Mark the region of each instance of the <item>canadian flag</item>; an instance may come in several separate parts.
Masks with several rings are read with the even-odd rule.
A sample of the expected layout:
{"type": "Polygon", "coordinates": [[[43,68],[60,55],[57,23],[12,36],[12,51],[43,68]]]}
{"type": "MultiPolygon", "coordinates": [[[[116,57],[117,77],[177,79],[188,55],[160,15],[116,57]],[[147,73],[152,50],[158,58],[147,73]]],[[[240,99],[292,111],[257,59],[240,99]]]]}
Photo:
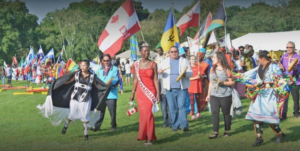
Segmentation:
{"type": "Polygon", "coordinates": [[[198,27],[200,24],[200,0],[199,0],[197,4],[190,10],[180,18],[176,25],[180,30],[180,36],[182,36],[182,35],[187,28],[190,27],[198,27]]]}
{"type": "Polygon", "coordinates": [[[113,14],[104,30],[100,36],[98,42],[98,46],[101,51],[105,54],[109,54],[113,56],[121,49],[123,42],[129,38],[135,33],[141,29],[141,27],[137,14],[133,5],[133,1],[131,0],[126,0],[118,10],[113,14]]]}

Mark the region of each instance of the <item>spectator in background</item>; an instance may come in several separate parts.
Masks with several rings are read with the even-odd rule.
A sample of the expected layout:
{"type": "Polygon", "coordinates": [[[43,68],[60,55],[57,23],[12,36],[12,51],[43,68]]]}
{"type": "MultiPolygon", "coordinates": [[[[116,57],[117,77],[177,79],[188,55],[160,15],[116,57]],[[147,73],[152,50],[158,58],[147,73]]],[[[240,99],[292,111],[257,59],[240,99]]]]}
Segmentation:
{"type": "Polygon", "coordinates": [[[0,77],[2,80],[2,84],[5,85],[5,76],[6,74],[4,69],[2,65],[0,68],[0,77]]]}
{"type": "MultiPolygon", "coordinates": [[[[291,90],[291,94],[293,98],[294,104],[294,111],[293,113],[295,118],[298,118],[299,116],[299,96],[300,78],[299,79],[300,72],[300,65],[299,60],[300,62],[300,56],[296,53],[295,52],[295,43],[290,41],[291,42],[288,42],[286,47],[287,51],[281,58],[279,64],[280,69],[283,71],[284,75],[289,75],[296,79],[296,84],[291,90]],[[298,61],[297,63],[289,73],[287,70],[290,64],[294,59],[298,59],[298,61]]],[[[288,104],[288,100],[290,99],[286,99],[286,100],[284,103],[284,107],[282,115],[282,120],[286,119],[287,118],[288,104]]]]}
{"type": "Polygon", "coordinates": [[[9,80],[7,81],[8,85],[10,85],[11,87],[12,73],[12,69],[7,63],[7,68],[5,69],[7,78],[9,80]]]}
{"type": "Polygon", "coordinates": [[[131,76],[131,66],[129,60],[126,60],[125,70],[126,72],[126,82],[125,80],[126,85],[130,85],[131,78],[130,80],[131,76]]]}
{"type": "Polygon", "coordinates": [[[158,55],[156,56],[155,61],[157,64],[161,63],[164,59],[164,55],[162,47],[158,47],[160,48],[157,48],[158,55]]]}
{"type": "MultiPolygon", "coordinates": [[[[235,66],[235,68],[233,70],[234,72],[239,73],[243,73],[243,69],[242,67],[244,64],[244,60],[241,59],[239,51],[233,51],[233,59],[235,66]]],[[[242,83],[238,82],[237,82],[234,87],[237,91],[240,97],[245,97],[245,87],[242,83]]]]}
{"type": "Polygon", "coordinates": [[[120,68],[121,66],[121,71],[122,75],[125,75],[125,66],[124,62],[122,62],[120,68]]]}

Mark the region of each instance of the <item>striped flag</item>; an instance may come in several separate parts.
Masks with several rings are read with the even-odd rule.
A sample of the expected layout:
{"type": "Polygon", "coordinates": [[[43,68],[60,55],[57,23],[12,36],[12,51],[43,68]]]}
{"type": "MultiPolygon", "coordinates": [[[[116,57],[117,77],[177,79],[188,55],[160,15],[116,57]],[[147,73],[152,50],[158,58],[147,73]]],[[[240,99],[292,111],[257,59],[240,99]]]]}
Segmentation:
{"type": "Polygon", "coordinates": [[[181,17],[176,25],[180,30],[180,35],[181,37],[184,32],[188,27],[198,27],[200,24],[200,0],[188,11],[188,12],[181,17]]]}
{"type": "Polygon", "coordinates": [[[137,14],[133,5],[133,1],[131,0],[126,0],[122,5],[113,15],[110,19],[107,25],[99,38],[98,42],[98,46],[101,51],[105,54],[109,54],[113,56],[120,50],[122,46],[124,41],[128,39],[132,35],[141,29],[141,27],[137,14]]]}
{"type": "Polygon", "coordinates": [[[213,20],[210,25],[207,31],[206,30],[206,35],[213,30],[219,27],[224,27],[226,20],[227,17],[226,16],[225,9],[223,3],[221,3],[215,15],[213,20]]]}
{"type": "Polygon", "coordinates": [[[62,50],[57,60],[57,63],[60,63],[62,61],[63,49],[62,50]]]}
{"type": "Polygon", "coordinates": [[[44,55],[41,45],[40,44],[39,52],[38,50],[37,58],[40,59],[40,58],[43,59],[44,55]]]}
{"type": "Polygon", "coordinates": [[[194,36],[194,40],[197,40],[198,38],[202,39],[199,37],[204,37],[206,33],[206,32],[208,29],[212,21],[212,16],[210,11],[209,14],[208,14],[206,19],[205,21],[199,29],[195,37],[194,36]]]}
{"type": "Polygon", "coordinates": [[[53,47],[48,53],[45,57],[44,55],[44,57],[41,61],[41,63],[44,63],[46,60],[46,64],[51,58],[51,61],[54,57],[54,52],[53,47]]]}
{"type": "Polygon", "coordinates": [[[134,36],[136,35],[132,35],[130,38],[130,45],[131,57],[129,57],[133,60],[137,60],[137,56],[138,46],[138,42],[136,37],[134,36]]]}
{"type": "Polygon", "coordinates": [[[69,72],[73,72],[77,69],[78,69],[79,66],[74,62],[70,59],[69,59],[66,64],[66,67],[69,72]]]}
{"type": "Polygon", "coordinates": [[[168,52],[169,50],[172,46],[177,46],[175,47],[179,48],[179,39],[177,25],[176,27],[175,22],[176,22],[173,15],[172,10],[170,10],[168,17],[163,33],[160,44],[161,44],[162,48],[163,48],[164,52],[168,52]]]}

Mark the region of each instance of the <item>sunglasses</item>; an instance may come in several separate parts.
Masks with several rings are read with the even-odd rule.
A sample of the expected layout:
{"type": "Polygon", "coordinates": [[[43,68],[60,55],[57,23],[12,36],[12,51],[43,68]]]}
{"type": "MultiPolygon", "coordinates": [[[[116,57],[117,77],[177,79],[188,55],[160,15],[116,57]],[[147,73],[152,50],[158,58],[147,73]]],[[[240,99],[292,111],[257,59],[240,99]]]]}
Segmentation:
{"type": "Polygon", "coordinates": [[[110,60],[103,60],[103,62],[110,62],[110,60]]]}
{"type": "Polygon", "coordinates": [[[286,47],[288,50],[289,48],[292,49],[295,47],[286,47]]]}
{"type": "Polygon", "coordinates": [[[170,51],[170,53],[178,53],[178,51],[170,51]]]}

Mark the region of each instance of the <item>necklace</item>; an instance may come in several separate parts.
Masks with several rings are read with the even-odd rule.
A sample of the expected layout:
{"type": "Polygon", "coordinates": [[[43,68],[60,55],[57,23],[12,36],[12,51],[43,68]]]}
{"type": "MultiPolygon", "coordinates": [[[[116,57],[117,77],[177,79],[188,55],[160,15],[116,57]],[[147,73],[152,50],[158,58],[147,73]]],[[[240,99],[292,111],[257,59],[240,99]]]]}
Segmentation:
{"type": "Polygon", "coordinates": [[[147,60],[144,62],[143,63],[141,59],[141,63],[143,64],[144,67],[147,63],[149,61],[147,60]]]}

